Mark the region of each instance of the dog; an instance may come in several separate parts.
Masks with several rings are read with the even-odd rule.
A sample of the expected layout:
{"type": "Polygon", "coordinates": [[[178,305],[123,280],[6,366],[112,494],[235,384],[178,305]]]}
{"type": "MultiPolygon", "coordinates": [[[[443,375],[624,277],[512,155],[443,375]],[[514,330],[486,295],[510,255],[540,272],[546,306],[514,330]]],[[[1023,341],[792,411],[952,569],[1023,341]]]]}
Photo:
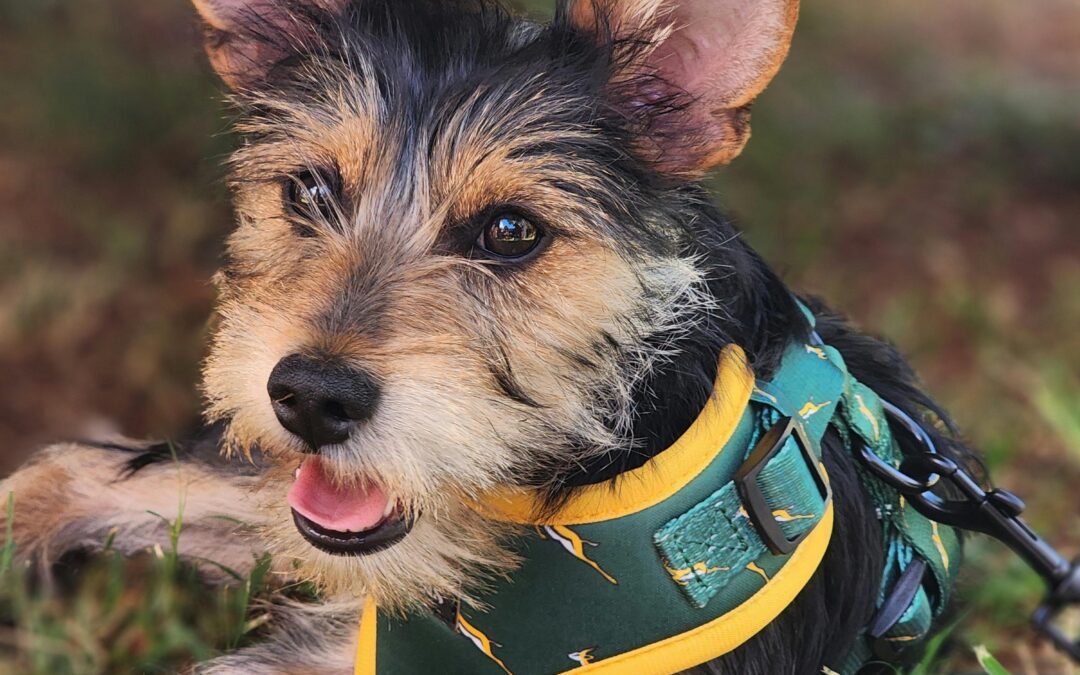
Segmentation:
{"type": "MultiPolygon", "coordinates": [[[[175,445],[122,442],[60,444],[43,450],[0,486],[14,495],[17,555],[45,567],[67,551],[111,547],[131,554],[156,544],[185,493],[182,556],[214,560],[243,574],[268,550],[279,578],[311,580],[322,589],[325,605],[280,607],[269,640],[199,665],[207,673],[346,673],[355,668],[358,626],[369,602],[393,616],[448,612],[450,627],[487,657],[491,672],[512,671],[498,637],[478,625],[492,589],[522,565],[522,526],[475,507],[482,496],[506,489],[530,491],[540,523],[595,486],[617,492],[679,441],[711,403],[730,394],[718,386],[723,355],[736,347],[755,378],[764,382],[780,371],[790,344],[835,350],[854,379],[924,426],[940,452],[970,462],[944,411],[921,390],[909,366],[891,345],[859,332],[817,300],[797,297],[747,244],[699,183],[711,168],[735,159],[750,136],[750,104],[780,68],[795,29],[798,0],[561,0],[549,25],[520,19],[492,0],[195,0],[211,64],[232,92],[242,143],[230,162],[237,223],[216,280],[220,300],[204,381],[209,427],[201,438],[175,445]]],[[[834,516],[825,557],[785,609],[735,647],[706,661],[656,671],[699,673],[812,673],[836,671],[878,610],[886,555],[881,520],[847,442],[831,430],[819,442],[834,516]]],[[[604,586],[625,584],[600,556],[604,545],[554,521],[533,533],[604,586]]],[[[673,592],[726,568],[708,561],[663,561],[673,592]]],[[[565,653],[568,668],[603,663],[603,645],[584,643],[565,653]]],[[[806,420],[832,401],[819,400],[801,413],[806,420]]]]}

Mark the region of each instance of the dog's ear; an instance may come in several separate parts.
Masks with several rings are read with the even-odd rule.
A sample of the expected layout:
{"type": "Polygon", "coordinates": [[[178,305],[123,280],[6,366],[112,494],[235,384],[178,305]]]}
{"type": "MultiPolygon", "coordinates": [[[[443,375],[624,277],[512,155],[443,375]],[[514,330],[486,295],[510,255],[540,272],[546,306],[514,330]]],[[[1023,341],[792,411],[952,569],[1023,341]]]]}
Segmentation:
{"type": "Polygon", "coordinates": [[[204,24],[206,48],[211,64],[227,85],[235,89],[255,85],[266,76],[272,66],[293,51],[302,48],[303,44],[313,33],[313,20],[321,12],[335,13],[342,10],[347,0],[192,0],[204,24]]]}
{"type": "Polygon", "coordinates": [[[632,56],[618,65],[622,72],[615,72],[611,88],[617,107],[639,123],[642,135],[641,149],[662,172],[695,178],[713,166],[728,162],[739,154],[749,137],[749,106],[777,72],[788,51],[798,13],[799,0],[576,0],[570,11],[571,22],[579,29],[594,34],[598,40],[614,42],[617,60],[621,51],[632,56]]]}

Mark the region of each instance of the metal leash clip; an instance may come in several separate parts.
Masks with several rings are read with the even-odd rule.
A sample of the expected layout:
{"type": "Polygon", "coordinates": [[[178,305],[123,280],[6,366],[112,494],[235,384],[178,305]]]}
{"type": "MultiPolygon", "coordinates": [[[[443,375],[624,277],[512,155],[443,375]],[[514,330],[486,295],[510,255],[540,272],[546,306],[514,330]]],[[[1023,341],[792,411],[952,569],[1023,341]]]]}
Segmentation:
{"type": "Polygon", "coordinates": [[[882,401],[892,428],[910,434],[922,448],[922,452],[906,455],[898,468],[884,461],[865,445],[857,455],[873,474],[906,497],[916,510],[929,519],[961,529],[980,532],[1003,542],[1023,559],[1048,585],[1048,593],[1033,614],[1032,621],[1038,631],[1080,664],[1080,639],[1070,637],[1055,621],[1070,605],[1080,609],[1080,558],[1070,563],[1047,542],[1034,532],[1020,516],[1025,507],[1024,502],[1011,492],[999,489],[984,490],[973,476],[954,460],[939,453],[930,436],[916,421],[894,405],[882,401]],[[948,488],[953,496],[943,497],[932,491],[939,486],[948,488]]]}

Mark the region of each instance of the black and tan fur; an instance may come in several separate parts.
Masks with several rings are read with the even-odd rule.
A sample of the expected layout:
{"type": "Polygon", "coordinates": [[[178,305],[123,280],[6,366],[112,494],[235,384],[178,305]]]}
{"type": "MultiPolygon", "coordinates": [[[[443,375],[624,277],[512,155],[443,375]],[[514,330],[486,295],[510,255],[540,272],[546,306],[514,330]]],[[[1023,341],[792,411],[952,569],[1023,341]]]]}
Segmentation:
{"type": "MultiPolygon", "coordinates": [[[[232,160],[237,223],[219,276],[219,322],[204,377],[209,417],[220,426],[204,443],[178,447],[179,471],[166,450],[123,445],[66,445],[49,448],[0,486],[16,495],[16,533],[21,554],[45,562],[71,549],[98,547],[112,528],[123,551],[140,551],[164,536],[159,515],[175,514],[177,490],[186,490],[184,554],[214,558],[242,571],[259,551],[272,551],[279,574],[316,580],[332,600],[322,607],[281,606],[278,631],[268,642],[204,665],[204,672],[350,672],[358,604],[369,593],[385,607],[416,608],[434,596],[468,598],[488,576],[514,567],[501,542],[509,534],[464,504],[498,485],[527,485],[544,490],[552,510],[579,486],[611,480],[663,450],[687,428],[712,393],[718,352],[730,342],[744,346],[758,375],[768,375],[787,341],[807,331],[788,289],[753,252],[696,181],[709,167],[735,157],[749,136],[749,105],[784,60],[797,12],[797,1],[613,0],[560,5],[551,25],[525,23],[490,0],[195,0],[207,28],[210,60],[232,89],[243,143],[232,160]],[[412,532],[398,544],[368,557],[336,557],[316,550],[296,533],[284,497],[304,447],[274,419],[266,382],[277,361],[294,353],[332,356],[370,371],[381,387],[377,411],[348,441],[322,451],[340,482],[376,481],[420,516],[412,532]],[[506,207],[526,215],[545,229],[542,251],[513,265],[479,256],[474,243],[485,218],[506,207]],[[283,206],[283,186],[311,169],[331,179],[337,192],[332,217],[298,219],[283,206]]],[[[825,456],[837,501],[836,531],[823,568],[780,619],[735,652],[694,670],[700,673],[811,673],[840,660],[873,610],[881,567],[878,525],[850,458],[832,437],[825,456]]],[[[906,364],[889,346],[853,331],[817,304],[823,338],[841,350],[855,376],[915,415],[946,418],[919,390],[906,364]]]]}

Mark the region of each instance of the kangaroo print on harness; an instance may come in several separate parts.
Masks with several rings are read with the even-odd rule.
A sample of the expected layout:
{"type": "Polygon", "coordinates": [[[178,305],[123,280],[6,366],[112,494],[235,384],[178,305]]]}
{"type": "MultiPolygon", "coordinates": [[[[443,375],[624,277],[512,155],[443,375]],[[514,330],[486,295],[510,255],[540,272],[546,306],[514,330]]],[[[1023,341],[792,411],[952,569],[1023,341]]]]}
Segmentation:
{"type": "MultiPolygon", "coordinates": [[[[791,344],[771,381],[754,381],[740,348],[728,346],[721,359],[714,396],[695,422],[676,443],[648,463],[620,477],[616,486],[587,486],[550,520],[534,520],[533,496],[521,491],[490,495],[475,506],[490,516],[530,526],[517,549],[523,564],[482,598],[484,611],[453,602],[453,622],[419,614],[400,619],[383,615],[369,603],[362,620],[356,670],[359,675],[406,675],[425,672],[472,674],[545,675],[566,672],[625,673],[668,673],[698,665],[738,647],[774,619],[796,596],[819,566],[832,532],[833,510],[828,480],[821,462],[821,437],[832,424],[849,443],[865,442],[884,459],[895,460],[898,456],[877,395],[851,378],[837,350],[822,344],[791,344]]],[[[863,479],[882,514],[887,556],[882,597],[913,560],[929,567],[934,586],[920,589],[885,639],[899,642],[920,640],[947,599],[935,589],[949,587],[950,565],[960,554],[954,530],[926,520],[871,477],[863,479]]],[[[862,643],[843,664],[825,664],[835,673],[850,674],[870,656],[862,643]]]]}

